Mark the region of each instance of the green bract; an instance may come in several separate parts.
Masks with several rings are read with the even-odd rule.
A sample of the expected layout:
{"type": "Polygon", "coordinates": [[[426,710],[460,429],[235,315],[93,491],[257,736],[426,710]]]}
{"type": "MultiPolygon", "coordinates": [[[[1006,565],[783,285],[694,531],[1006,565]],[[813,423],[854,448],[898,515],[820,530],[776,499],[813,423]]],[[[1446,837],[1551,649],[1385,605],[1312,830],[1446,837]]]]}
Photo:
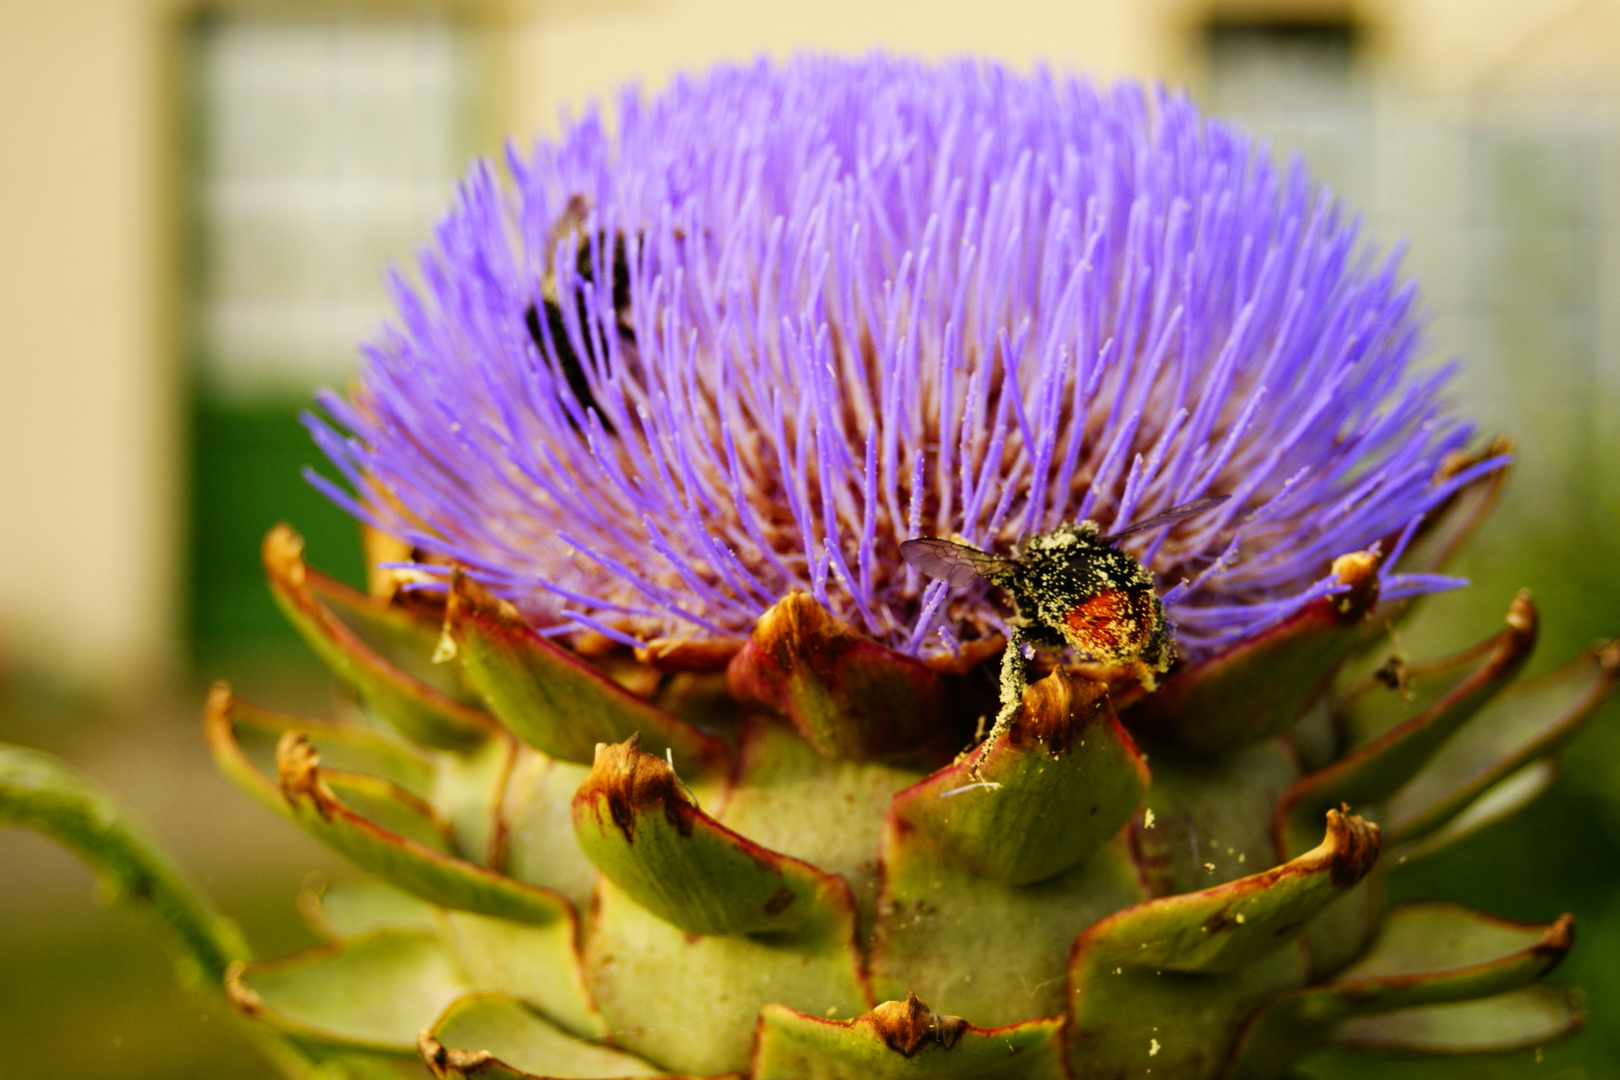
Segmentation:
{"type": "Polygon", "coordinates": [[[301,538],[278,526],[262,552],[274,599],[356,704],[339,721],[284,717],[213,689],[205,729],[219,766],[266,805],[350,860],[364,875],[308,894],[302,908],[327,945],[260,962],[100,795],[36,754],[0,755],[0,815],[59,835],[160,912],[290,1077],[615,1077],[1268,1080],[1322,1045],[1458,1054],[1537,1045],[1580,1026],[1578,1000],[1537,982],[1571,947],[1571,921],[1522,926],[1448,904],[1383,905],[1384,877],[1519,809],[1550,783],[1556,750],[1613,689],[1620,644],[1603,645],[1522,684],[1538,614],[1520,595],[1499,632],[1460,654],[1414,665],[1377,655],[1418,597],[1460,584],[1438,572],[1496,499],[1508,457],[1443,409],[1444,371],[1416,375],[1414,298],[1298,170],[1283,178],[1242,138],[1172,95],[1116,92],[969,63],[935,69],[877,58],[720,70],[625,112],[611,138],[594,115],[513,165],[512,192],[478,168],[424,259],[421,292],[399,283],[400,323],[370,349],[361,387],[311,426],[350,488],[316,480],[371,527],[374,594],[359,593],[306,567],[301,538]],[[1022,537],[1093,535],[1103,523],[1129,544],[1051,589],[1027,680],[996,677],[1029,626],[968,574],[928,583],[904,565],[901,546],[919,540],[1005,553],[1022,537]],[[1142,648],[1057,651],[1108,637],[1134,594],[1142,648]],[[1137,534],[1129,525],[1191,502],[1201,514],[1137,534]]]}
{"type": "MultiPolygon", "coordinates": [[[[747,639],[581,654],[535,633],[512,607],[458,573],[444,606],[358,593],[305,567],[300,538],[281,526],[264,543],[271,588],[301,634],[356,696],[348,720],[303,720],[250,706],[217,685],[204,724],[218,764],[257,798],[353,861],[368,876],[308,892],[301,908],[329,945],[279,961],[248,962],[239,939],[99,794],[41,755],[12,749],[0,761],[0,812],[75,845],[129,894],[153,901],[288,1075],[389,1076],[419,1059],[438,1077],[748,1076],[760,1080],[929,1076],[1267,1080],[1320,1045],[1442,1053],[1488,1052],[1540,1044],[1580,1026],[1578,998],[1535,983],[1572,945],[1572,920],[1528,927],[1448,904],[1381,905],[1382,876],[1518,809],[1547,786],[1557,748],[1609,693],[1620,667],[1620,645],[1595,649],[1529,682],[1513,682],[1535,644],[1538,617],[1527,596],[1514,598],[1502,631],[1459,655],[1346,678],[1341,667],[1373,668],[1385,623],[1408,609],[1378,602],[1375,557],[1338,560],[1348,591],[1225,653],[1178,669],[1150,694],[1123,668],[1057,667],[1029,685],[1017,716],[992,740],[973,730],[995,706],[994,649],[949,667],[905,657],[847,627],[801,593],[784,597],[747,639]]],[[[1489,509],[1502,477],[1492,473],[1432,517],[1402,570],[1432,571],[1489,509]]]]}
{"type": "MultiPolygon", "coordinates": [[[[1381,908],[1381,875],[1517,808],[1544,788],[1551,754],[1611,689],[1620,648],[1600,648],[1526,684],[1512,682],[1535,644],[1536,611],[1518,596],[1500,633],[1458,656],[1335,680],[1347,657],[1374,650],[1394,606],[1379,604],[1369,559],[1339,561],[1354,602],[1326,599],[1260,638],[1174,673],[1149,695],[1123,670],[1058,667],[1030,685],[1016,719],[994,740],[973,740],[973,724],[994,706],[994,654],[965,671],[934,668],[863,637],[797,593],[770,611],[747,642],[585,656],[534,633],[510,606],[459,574],[443,610],[358,594],[305,567],[298,537],[279,527],[264,545],[273,592],[363,707],[346,722],[300,720],[249,706],[217,686],[206,708],[209,743],[229,775],[370,875],[306,897],[307,917],[332,944],[282,961],[234,963],[223,980],[230,1001],[309,1060],[353,1072],[419,1056],[437,1076],[1136,1077],[1267,1079],[1322,1044],[1451,1053],[1533,1046],[1578,1027],[1582,1012],[1568,993],[1532,986],[1571,946],[1571,920],[1528,927],[1442,903],[1381,908]]],[[[1430,523],[1429,537],[1464,534],[1489,504],[1495,475],[1430,523]]],[[[45,819],[13,780],[6,796],[15,817],[45,819]]],[[[1452,542],[1411,548],[1429,570],[1452,542]]]]}

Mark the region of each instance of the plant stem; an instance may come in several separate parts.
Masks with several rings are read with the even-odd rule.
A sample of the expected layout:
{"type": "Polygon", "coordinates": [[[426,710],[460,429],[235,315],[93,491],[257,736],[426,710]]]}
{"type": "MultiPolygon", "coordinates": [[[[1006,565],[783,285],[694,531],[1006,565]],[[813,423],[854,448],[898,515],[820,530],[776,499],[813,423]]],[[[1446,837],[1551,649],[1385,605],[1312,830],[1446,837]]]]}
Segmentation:
{"type": "MultiPolygon", "coordinates": [[[[193,887],[176,863],[115,798],[58,758],[36,750],[0,742],[0,823],[33,828],[75,851],[96,871],[114,899],[146,901],[178,938],[201,981],[211,993],[223,995],[225,970],[234,960],[250,958],[242,932],[193,887]]],[[[260,1024],[246,1022],[241,1028],[278,1071],[291,1080],[350,1077],[351,1071],[334,1062],[324,1069],[282,1035],[260,1024]]]]}

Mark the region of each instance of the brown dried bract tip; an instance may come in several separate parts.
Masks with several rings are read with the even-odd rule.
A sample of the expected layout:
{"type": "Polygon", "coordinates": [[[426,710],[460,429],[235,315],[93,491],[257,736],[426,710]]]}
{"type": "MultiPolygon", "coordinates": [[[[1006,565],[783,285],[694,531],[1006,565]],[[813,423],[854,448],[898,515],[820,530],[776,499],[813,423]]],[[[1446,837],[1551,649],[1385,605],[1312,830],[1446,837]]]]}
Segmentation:
{"type": "Polygon", "coordinates": [[[468,575],[462,567],[456,566],[451,569],[451,582],[446,605],[446,623],[451,623],[457,615],[479,616],[492,619],[504,624],[523,624],[524,620],[516,607],[498,596],[468,575]]]}
{"type": "Polygon", "coordinates": [[[487,1065],[494,1061],[493,1055],[486,1051],[469,1051],[445,1048],[428,1030],[423,1029],[417,1037],[417,1048],[420,1058],[437,1080],[455,1080],[487,1065]]]}
{"type": "Polygon", "coordinates": [[[575,794],[574,803],[589,803],[600,820],[604,802],[611,820],[624,836],[627,843],[633,843],[638,816],[661,809],[666,819],[684,836],[691,833],[697,808],[682,788],[675,773],[665,760],[639,751],[640,736],[638,732],[619,745],[597,744],[592,771],[575,794]]]}
{"type": "Polygon", "coordinates": [[[600,660],[625,652],[627,648],[618,640],[596,631],[585,631],[574,638],[573,645],[574,651],[581,656],[593,660],[600,660]]]}
{"type": "Polygon", "coordinates": [[[969,1023],[961,1017],[936,1014],[920,1001],[914,992],[909,990],[905,1002],[889,1001],[879,1005],[855,1022],[868,1024],[889,1048],[909,1058],[930,1044],[936,1044],[945,1049],[952,1048],[969,1023]]]}
{"type": "Polygon", "coordinates": [[[791,591],[758,618],[749,641],[727,666],[726,681],[732,696],[743,702],[762,704],[783,712],[812,746],[827,757],[864,760],[911,752],[941,734],[947,697],[944,676],[914,657],[902,654],[852,628],[803,591],[791,591]]]}
{"type": "Polygon", "coordinates": [[[203,720],[205,736],[211,746],[217,747],[222,744],[234,744],[231,722],[231,715],[236,699],[229,683],[223,680],[217,680],[211,684],[205,701],[203,720]]]}
{"type": "Polygon", "coordinates": [[[245,1016],[257,1016],[264,1008],[263,1000],[255,991],[248,987],[241,981],[246,968],[246,961],[236,960],[230,963],[226,970],[223,983],[225,995],[230,1004],[245,1016]]]}
{"type": "Polygon", "coordinates": [[[1333,561],[1331,571],[1341,584],[1348,585],[1350,590],[1334,598],[1336,608],[1345,621],[1357,621],[1369,614],[1377,602],[1379,591],[1378,572],[1384,557],[1375,546],[1373,549],[1341,555],[1333,561]]]}
{"type": "Polygon", "coordinates": [[[766,611],[757,621],[751,640],[778,671],[790,671],[804,656],[812,654],[822,662],[834,662],[843,653],[855,647],[859,635],[825,609],[808,594],[794,590],[766,611]]]}
{"type": "Polygon", "coordinates": [[[1538,615],[1529,590],[1520,588],[1513,598],[1505,618],[1506,623],[1513,629],[1522,633],[1532,633],[1537,629],[1538,615]]]}
{"type": "Polygon", "coordinates": [[[1026,687],[1022,697],[1022,709],[1009,725],[1005,737],[1009,746],[1017,747],[1038,740],[1052,755],[1065,753],[1096,714],[1108,706],[1108,692],[1105,684],[1074,677],[1061,668],[1046,677],[1026,687]]]}
{"type": "Polygon", "coordinates": [[[261,559],[268,573],[273,579],[280,579],[295,587],[302,587],[305,582],[305,568],[303,558],[304,541],[288,524],[278,523],[267,534],[261,546],[261,559]]]}
{"type": "Polygon", "coordinates": [[[1456,475],[1475,461],[1473,454],[1466,450],[1460,449],[1454,449],[1445,454],[1442,458],[1433,477],[1433,482],[1439,483],[1456,475]]]}
{"type": "Polygon", "coordinates": [[[319,754],[303,733],[288,730],[278,739],[275,758],[281,792],[289,804],[295,804],[301,799],[307,799],[323,817],[327,816],[326,801],[319,778],[319,754]]]}
{"type": "Polygon", "coordinates": [[[665,637],[652,640],[635,650],[636,660],[658,671],[670,673],[694,672],[703,673],[722,671],[746,644],[746,638],[724,637],[701,639],[665,637]]]}
{"type": "Polygon", "coordinates": [[[1447,480],[1473,465],[1491,458],[1512,454],[1516,447],[1510,437],[1503,435],[1497,435],[1485,446],[1477,452],[1459,449],[1448,452],[1441,460],[1434,477],[1434,483],[1438,484],[1447,480]]]}
{"type": "Polygon", "coordinates": [[[1381,846],[1381,834],[1378,826],[1346,811],[1327,810],[1327,834],[1322,846],[1317,849],[1328,864],[1331,881],[1338,887],[1347,888],[1359,881],[1369,872],[1377,860],[1381,846]]]}
{"type": "Polygon", "coordinates": [[[1575,920],[1573,914],[1565,913],[1547,927],[1542,937],[1531,950],[1537,955],[1550,959],[1555,964],[1563,959],[1573,945],[1575,933],[1575,920]]]}
{"type": "Polygon", "coordinates": [[[387,602],[394,599],[401,583],[413,576],[408,572],[386,568],[381,564],[411,561],[416,553],[411,543],[363,523],[361,529],[363,555],[367,574],[367,591],[373,598],[387,602]]]}
{"type": "Polygon", "coordinates": [[[524,621],[517,609],[470,577],[461,566],[452,566],[451,580],[445,603],[441,636],[432,658],[434,663],[444,663],[455,658],[458,652],[457,637],[458,630],[467,620],[476,619],[487,624],[492,622],[498,630],[507,630],[525,626],[524,621]]]}

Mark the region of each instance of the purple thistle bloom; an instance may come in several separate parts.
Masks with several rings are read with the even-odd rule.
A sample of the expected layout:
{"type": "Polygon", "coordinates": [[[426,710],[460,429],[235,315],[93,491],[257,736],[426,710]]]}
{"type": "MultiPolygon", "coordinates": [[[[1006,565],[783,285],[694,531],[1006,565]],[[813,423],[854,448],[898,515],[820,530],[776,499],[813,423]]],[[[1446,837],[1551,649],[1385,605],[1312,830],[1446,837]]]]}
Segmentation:
{"type": "MultiPolygon", "coordinates": [[[[1108,531],[1212,492],[1233,496],[1216,510],[1125,543],[1155,574],[1184,655],[1207,655],[1341,589],[1327,568],[1334,556],[1409,535],[1422,515],[1497,459],[1435,484],[1438,463],[1472,436],[1441,398],[1452,368],[1414,372],[1420,334],[1415,287],[1359,242],[1357,224],[1295,164],[1279,173],[1258,144],[1170,93],[1127,85],[1107,91],[1044,72],[1027,77],[988,63],[923,64],[877,57],[719,68],[647,100],[626,91],[612,132],[595,109],[526,156],[509,152],[510,184],[480,163],[420,263],[420,285],[393,278],[400,322],[367,347],[363,383],[352,399],[321,398],[347,436],[312,418],[316,439],[358,493],[312,478],[350,511],[445,563],[459,563],[556,633],[592,629],[623,640],[744,633],[785,592],[800,588],[863,631],[906,652],[932,654],[1003,626],[983,588],[954,592],[905,566],[897,545],[918,534],[951,537],[999,553],[1021,536],[1087,517],[1108,531]]],[[[1456,579],[1385,572],[1384,596],[1434,591],[1456,579]]]]}

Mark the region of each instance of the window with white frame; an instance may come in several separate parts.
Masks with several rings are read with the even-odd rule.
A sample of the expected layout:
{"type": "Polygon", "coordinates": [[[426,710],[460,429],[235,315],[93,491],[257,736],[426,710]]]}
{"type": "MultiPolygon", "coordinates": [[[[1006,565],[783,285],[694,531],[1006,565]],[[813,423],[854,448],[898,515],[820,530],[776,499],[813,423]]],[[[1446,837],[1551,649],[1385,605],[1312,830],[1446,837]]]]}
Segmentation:
{"type": "Polygon", "coordinates": [[[221,18],[202,28],[197,82],[199,271],[196,331],[202,391],[229,398],[303,394],[314,384],[344,382],[356,368],[356,343],[372,333],[388,309],[382,278],[390,263],[408,263],[446,206],[473,147],[479,97],[475,45],[465,27],[444,16],[405,17],[221,18]]]}

